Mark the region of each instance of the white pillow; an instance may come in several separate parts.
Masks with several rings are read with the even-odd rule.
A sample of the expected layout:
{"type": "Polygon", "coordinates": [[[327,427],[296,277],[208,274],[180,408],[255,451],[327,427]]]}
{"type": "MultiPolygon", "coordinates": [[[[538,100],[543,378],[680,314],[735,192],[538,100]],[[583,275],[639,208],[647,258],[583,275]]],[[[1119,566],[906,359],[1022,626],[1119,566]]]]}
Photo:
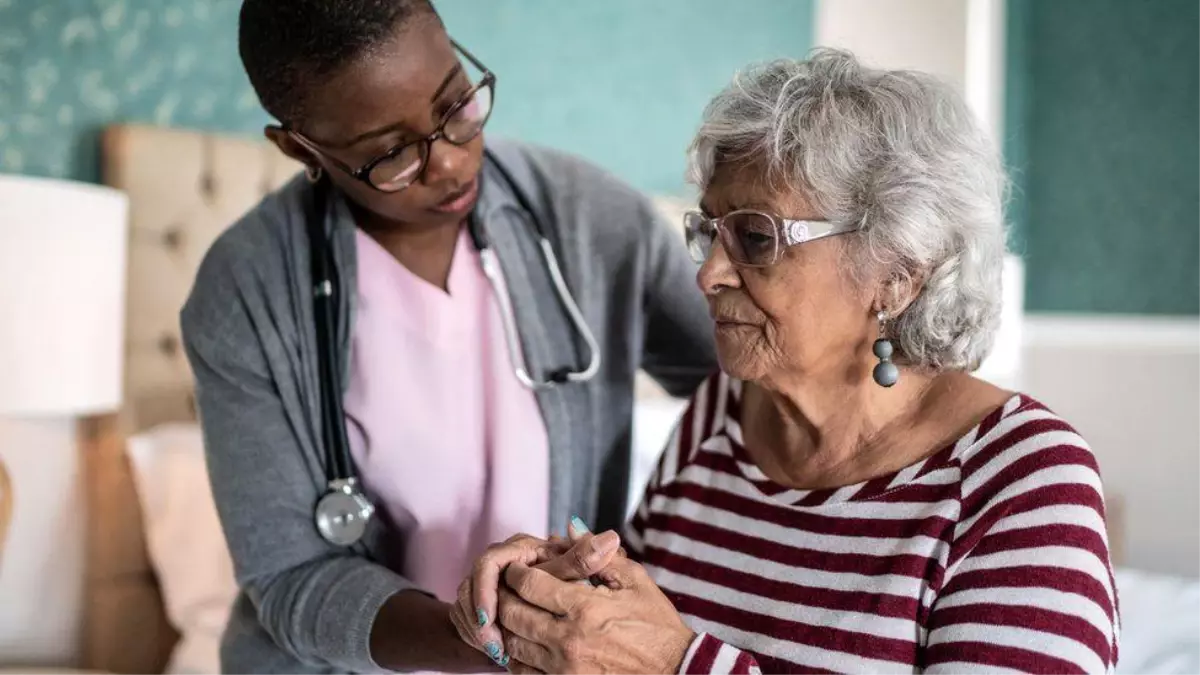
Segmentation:
{"type": "Polygon", "coordinates": [[[640,503],[647,483],[688,402],[686,399],[669,398],[665,393],[660,396],[646,395],[639,397],[635,404],[633,416],[633,434],[631,471],[626,509],[626,521],[630,518],[640,503]]]}
{"type": "Polygon", "coordinates": [[[230,558],[218,518],[207,477],[201,433],[196,424],[171,424],[157,427],[130,438],[127,445],[142,510],[149,555],[162,589],[167,616],[181,636],[167,669],[167,673],[219,673],[219,641],[238,590],[230,558]]]}

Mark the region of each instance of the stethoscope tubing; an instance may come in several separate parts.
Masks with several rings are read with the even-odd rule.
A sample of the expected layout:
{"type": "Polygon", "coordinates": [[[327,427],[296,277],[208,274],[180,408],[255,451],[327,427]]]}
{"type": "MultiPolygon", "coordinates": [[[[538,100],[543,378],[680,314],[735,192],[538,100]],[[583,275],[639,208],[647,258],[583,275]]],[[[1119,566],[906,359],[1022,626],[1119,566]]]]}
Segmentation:
{"type": "MultiPolygon", "coordinates": [[[[326,457],[326,489],[314,508],[314,522],[323,539],[336,546],[352,546],[360,540],[374,511],[353,471],[353,464],[346,430],[337,352],[335,294],[337,290],[331,246],[324,232],[328,184],[324,178],[313,187],[313,209],[306,219],[313,261],[314,318],[317,342],[319,386],[323,441],[326,457]]],[[[529,215],[546,270],[574,331],[580,335],[589,353],[588,363],[583,370],[560,369],[552,372],[548,378],[536,379],[531,376],[521,345],[511,298],[500,289],[504,286],[499,262],[478,219],[473,216],[468,223],[469,234],[480,258],[480,264],[499,305],[506,345],[518,382],[531,390],[542,390],[562,384],[588,382],[599,372],[601,361],[599,345],[566,283],[556,255],[539,218],[530,201],[505,167],[486,149],[485,154],[508,184],[523,210],[529,215]]]]}

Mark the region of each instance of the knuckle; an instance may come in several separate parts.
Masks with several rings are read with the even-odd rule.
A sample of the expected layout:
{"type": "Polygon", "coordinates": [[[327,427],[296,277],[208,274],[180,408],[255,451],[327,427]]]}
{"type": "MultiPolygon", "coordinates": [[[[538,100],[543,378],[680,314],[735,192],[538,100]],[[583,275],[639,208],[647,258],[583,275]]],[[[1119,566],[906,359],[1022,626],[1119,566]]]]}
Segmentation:
{"type": "Polygon", "coordinates": [[[574,547],[570,553],[570,561],[576,572],[577,571],[586,571],[588,566],[588,555],[579,547],[574,547]]]}
{"type": "Polygon", "coordinates": [[[516,580],[515,586],[510,580],[510,585],[513,585],[514,590],[520,595],[525,596],[535,591],[537,586],[535,578],[533,574],[522,574],[516,580]]]}
{"type": "Polygon", "coordinates": [[[564,660],[571,664],[578,663],[583,659],[586,647],[583,637],[578,631],[571,631],[562,642],[561,649],[564,660]]]}
{"type": "Polygon", "coordinates": [[[528,657],[527,648],[521,641],[514,639],[509,635],[506,635],[502,641],[506,653],[510,658],[510,660],[521,661],[525,661],[528,657]]]}
{"type": "Polygon", "coordinates": [[[472,576],[476,578],[481,576],[490,564],[488,554],[485,553],[484,555],[477,559],[473,566],[472,572],[472,576]]]}

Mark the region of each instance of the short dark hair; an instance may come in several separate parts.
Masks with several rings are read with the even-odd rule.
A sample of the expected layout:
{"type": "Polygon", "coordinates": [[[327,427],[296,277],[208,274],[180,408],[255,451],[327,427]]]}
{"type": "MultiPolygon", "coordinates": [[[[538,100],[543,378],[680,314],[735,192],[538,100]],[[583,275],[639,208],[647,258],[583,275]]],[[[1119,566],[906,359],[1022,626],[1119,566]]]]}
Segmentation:
{"type": "Polygon", "coordinates": [[[303,114],[305,86],[314,78],[330,74],[364,55],[393,36],[399,25],[417,17],[438,17],[429,0],[244,0],[240,13],[238,39],[240,56],[247,75],[264,109],[285,124],[293,123],[303,114]]]}

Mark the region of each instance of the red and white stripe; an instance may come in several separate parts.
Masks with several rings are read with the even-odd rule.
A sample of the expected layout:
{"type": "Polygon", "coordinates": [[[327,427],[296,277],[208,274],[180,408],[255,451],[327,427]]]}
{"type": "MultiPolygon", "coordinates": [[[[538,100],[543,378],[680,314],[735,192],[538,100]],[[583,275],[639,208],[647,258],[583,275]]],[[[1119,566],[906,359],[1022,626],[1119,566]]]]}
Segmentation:
{"type": "Polygon", "coordinates": [[[684,657],[683,673],[829,672],[1112,672],[1116,661],[1119,625],[1098,470],[1089,448],[1070,426],[1033,399],[1016,395],[953,445],[895,474],[832,490],[795,490],[774,484],[755,466],[743,449],[739,418],[740,382],[716,375],[698,391],[673,434],[626,533],[626,543],[699,636],[684,657]]]}

